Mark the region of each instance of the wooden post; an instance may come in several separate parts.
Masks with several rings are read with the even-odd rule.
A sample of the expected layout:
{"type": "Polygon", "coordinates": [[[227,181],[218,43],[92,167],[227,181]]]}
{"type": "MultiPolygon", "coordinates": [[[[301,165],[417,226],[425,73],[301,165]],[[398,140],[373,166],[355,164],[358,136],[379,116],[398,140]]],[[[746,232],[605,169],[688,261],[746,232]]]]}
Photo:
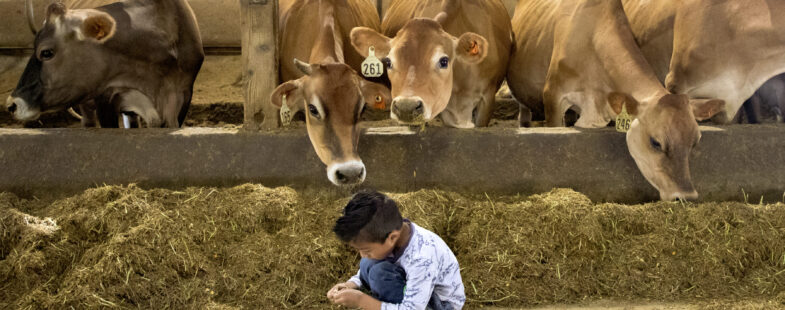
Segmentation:
{"type": "Polygon", "coordinates": [[[277,46],[278,16],[278,0],[239,0],[241,4],[242,26],[242,52],[244,96],[245,101],[244,108],[244,128],[249,130],[270,129],[278,126],[277,110],[270,104],[270,96],[278,84],[278,50],[277,46]]]}

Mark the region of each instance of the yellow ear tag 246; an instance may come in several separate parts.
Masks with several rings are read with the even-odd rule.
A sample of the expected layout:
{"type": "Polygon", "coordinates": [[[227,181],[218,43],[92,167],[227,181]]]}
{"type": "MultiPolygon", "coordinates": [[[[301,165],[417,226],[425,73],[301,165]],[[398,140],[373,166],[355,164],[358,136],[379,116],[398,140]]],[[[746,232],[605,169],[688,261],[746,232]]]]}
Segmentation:
{"type": "Polygon", "coordinates": [[[287,96],[285,93],[282,97],[282,103],[280,111],[280,117],[282,125],[282,126],[286,126],[290,125],[293,117],[290,109],[287,104],[287,96]]]}
{"type": "Polygon", "coordinates": [[[632,117],[627,113],[626,109],[626,105],[623,104],[621,113],[617,116],[615,124],[616,124],[616,130],[619,132],[625,133],[629,131],[632,121],[632,117]]]}
{"type": "Polygon", "coordinates": [[[363,76],[368,77],[379,77],[383,75],[384,69],[382,62],[375,56],[375,49],[372,45],[369,49],[368,57],[363,61],[362,66],[362,72],[363,76]]]}

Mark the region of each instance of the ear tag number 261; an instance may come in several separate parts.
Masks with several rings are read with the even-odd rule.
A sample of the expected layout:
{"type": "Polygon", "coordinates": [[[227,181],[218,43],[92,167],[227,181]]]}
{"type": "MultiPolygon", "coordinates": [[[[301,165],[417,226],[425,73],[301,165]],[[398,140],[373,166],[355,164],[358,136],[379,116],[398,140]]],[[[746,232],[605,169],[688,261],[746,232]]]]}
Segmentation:
{"type": "Polygon", "coordinates": [[[616,130],[619,132],[625,133],[629,131],[632,121],[632,120],[631,116],[627,113],[626,109],[626,105],[623,104],[621,113],[617,116],[616,121],[616,130]]]}
{"type": "Polygon", "coordinates": [[[368,57],[363,61],[362,66],[362,72],[363,76],[368,77],[379,77],[383,75],[384,69],[382,62],[375,56],[375,49],[372,45],[369,49],[368,57]]]}

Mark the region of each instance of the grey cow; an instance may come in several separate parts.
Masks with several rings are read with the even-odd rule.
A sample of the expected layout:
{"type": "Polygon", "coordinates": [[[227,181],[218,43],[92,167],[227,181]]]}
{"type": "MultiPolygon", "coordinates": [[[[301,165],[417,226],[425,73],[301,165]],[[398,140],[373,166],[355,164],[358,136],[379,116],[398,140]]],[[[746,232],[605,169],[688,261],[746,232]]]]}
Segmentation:
{"type": "Polygon", "coordinates": [[[79,104],[94,104],[102,127],[118,127],[118,113],[133,113],[141,117],[148,127],[177,127],[182,126],[191,101],[194,82],[205,58],[200,33],[193,12],[186,0],[127,0],[91,9],[68,10],[62,3],[53,3],[47,8],[45,24],[35,37],[35,50],[16,88],[6,102],[7,109],[19,120],[35,120],[43,113],[60,111],[79,104]]]}

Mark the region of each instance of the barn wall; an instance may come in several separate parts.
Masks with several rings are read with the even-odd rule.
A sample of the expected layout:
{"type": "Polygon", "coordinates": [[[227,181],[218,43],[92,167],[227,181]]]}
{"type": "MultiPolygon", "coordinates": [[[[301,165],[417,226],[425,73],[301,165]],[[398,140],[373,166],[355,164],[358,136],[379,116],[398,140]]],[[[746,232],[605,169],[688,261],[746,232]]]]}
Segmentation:
{"type": "MultiPolygon", "coordinates": [[[[240,47],[241,25],[239,0],[188,0],[196,15],[205,46],[210,47],[240,47]]],[[[28,26],[24,8],[25,0],[0,0],[0,48],[32,48],[33,36],[28,26]]],[[[91,8],[114,2],[117,0],[63,0],[68,8],[91,8]]],[[[45,8],[53,0],[33,0],[34,6],[36,25],[39,26],[43,23],[45,8]]]]}

